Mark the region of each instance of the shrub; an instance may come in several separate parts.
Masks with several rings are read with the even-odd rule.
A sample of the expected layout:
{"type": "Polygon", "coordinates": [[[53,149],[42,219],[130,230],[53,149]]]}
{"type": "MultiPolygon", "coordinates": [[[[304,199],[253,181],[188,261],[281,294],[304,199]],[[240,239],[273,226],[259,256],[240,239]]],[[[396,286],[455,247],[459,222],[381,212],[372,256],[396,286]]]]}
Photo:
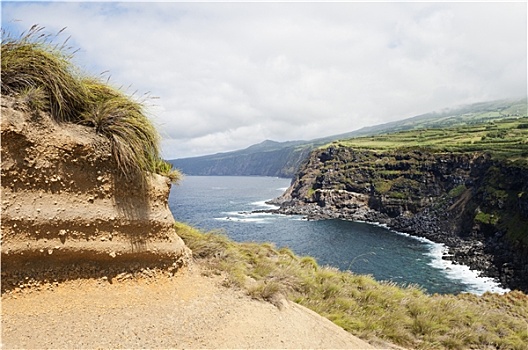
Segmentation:
{"type": "Polygon", "coordinates": [[[458,197],[467,190],[465,184],[460,184],[449,191],[448,195],[452,198],[454,198],[458,197]]]}

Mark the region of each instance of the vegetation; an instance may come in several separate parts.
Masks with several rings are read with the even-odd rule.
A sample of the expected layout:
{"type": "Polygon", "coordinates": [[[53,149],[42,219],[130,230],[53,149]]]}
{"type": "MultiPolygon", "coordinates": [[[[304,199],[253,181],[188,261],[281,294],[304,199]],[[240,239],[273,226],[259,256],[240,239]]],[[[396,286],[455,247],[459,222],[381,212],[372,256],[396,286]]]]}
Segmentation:
{"type": "MultiPolygon", "coordinates": [[[[384,124],[362,128],[348,133],[306,141],[275,142],[267,141],[254,145],[242,150],[205,156],[172,160],[173,164],[189,175],[252,175],[290,177],[294,177],[298,169],[313,150],[337,140],[346,140],[354,137],[378,135],[406,131],[420,132],[419,131],[443,128],[466,127],[478,124],[492,123],[497,120],[524,117],[528,117],[527,98],[523,98],[491,101],[472,104],[417,116],[384,124]]],[[[526,128],[528,124],[524,123],[518,128],[526,128]]]]}
{"type": "Polygon", "coordinates": [[[486,152],[498,159],[507,159],[511,161],[528,159],[528,129],[523,126],[528,123],[528,117],[524,117],[499,119],[492,122],[478,123],[439,129],[423,129],[402,131],[389,134],[361,137],[338,141],[321,147],[325,148],[337,144],[341,146],[376,151],[398,150],[402,151],[415,149],[437,152],[453,152],[457,153],[476,152],[486,152]]]}
{"type": "Polygon", "coordinates": [[[199,259],[211,274],[226,274],[226,285],[244,288],[252,297],[267,300],[279,305],[282,298],[290,299],[315,311],[355,335],[374,342],[382,339],[402,346],[421,349],[525,349],[528,342],[528,296],[520,292],[512,292],[502,295],[487,293],[482,296],[468,294],[452,295],[428,295],[414,285],[402,288],[390,283],[380,283],[369,277],[319,266],[312,257],[298,257],[286,248],[278,249],[269,244],[235,243],[223,235],[212,233],[203,233],[177,222],[176,229],[185,242],[193,251],[194,258],[199,259]]]}
{"type": "Polygon", "coordinates": [[[147,173],[161,173],[176,181],[180,174],[168,163],[160,158],[159,135],[145,113],[143,104],[102,82],[94,78],[83,76],[71,61],[73,54],[66,45],[67,40],[61,45],[53,45],[54,36],[43,33],[43,28],[36,25],[16,39],[2,30],[1,57],[1,91],[3,95],[15,96],[32,112],[36,115],[40,112],[49,113],[55,121],[77,123],[93,127],[96,132],[106,137],[111,142],[113,157],[121,174],[127,178],[139,177],[145,181],[147,173]]]}

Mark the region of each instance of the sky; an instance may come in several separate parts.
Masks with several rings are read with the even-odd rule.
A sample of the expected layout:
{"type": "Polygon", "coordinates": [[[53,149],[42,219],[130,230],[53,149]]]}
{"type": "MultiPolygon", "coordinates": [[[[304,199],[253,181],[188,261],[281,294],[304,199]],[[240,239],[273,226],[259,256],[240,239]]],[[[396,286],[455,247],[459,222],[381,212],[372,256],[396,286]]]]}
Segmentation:
{"type": "Polygon", "coordinates": [[[191,157],[241,149],[268,139],[278,141],[306,140],[349,132],[364,127],[403,119],[421,114],[466,104],[527,95],[527,2],[398,2],[124,2],[2,2],[2,28],[15,35],[37,24],[54,34],[66,26],[58,40],[65,40],[77,50],[73,61],[86,73],[108,79],[110,84],[146,102],[149,115],[162,135],[162,155],[167,159],[191,157]]]}

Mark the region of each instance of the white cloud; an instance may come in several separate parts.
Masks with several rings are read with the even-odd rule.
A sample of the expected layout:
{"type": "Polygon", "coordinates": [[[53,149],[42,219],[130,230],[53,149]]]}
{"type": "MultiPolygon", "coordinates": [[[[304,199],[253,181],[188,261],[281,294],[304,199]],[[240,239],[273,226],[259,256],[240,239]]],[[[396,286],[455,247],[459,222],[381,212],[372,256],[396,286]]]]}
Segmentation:
{"type": "Polygon", "coordinates": [[[365,126],[403,118],[445,107],[491,99],[526,95],[527,77],[527,3],[170,3],[54,3],[2,3],[2,23],[24,30],[37,23],[54,32],[66,26],[75,46],[81,49],[76,58],[78,63],[94,74],[109,69],[112,82],[160,97],[152,111],[153,117],[164,138],[164,155],[169,158],[206,154],[242,148],[266,139],[285,140],[311,139],[349,131],[365,126]],[[12,19],[22,20],[13,24],[12,19]]]}

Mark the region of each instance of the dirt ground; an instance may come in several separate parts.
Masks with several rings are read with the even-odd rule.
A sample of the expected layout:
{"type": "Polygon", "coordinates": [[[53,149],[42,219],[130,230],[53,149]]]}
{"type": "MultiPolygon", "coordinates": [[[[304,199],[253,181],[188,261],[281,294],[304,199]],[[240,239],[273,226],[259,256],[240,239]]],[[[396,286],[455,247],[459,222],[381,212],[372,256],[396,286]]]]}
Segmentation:
{"type": "Polygon", "coordinates": [[[371,349],[375,347],[351,335],[328,320],[305,308],[291,302],[284,302],[280,309],[267,302],[252,300],[241,291],[226,288],[221,285],[222,276],[204,276],[199,265],[193,264],[173,277],[158,275],[151,278],[131,279],[117,282],[103,279],[76,280],[29,290],[5,293],[2,297],[2,349],[22,348],[27,349],[60,348],[75,349],[118,348],[288,348],[326,348],[371,349]]]}

